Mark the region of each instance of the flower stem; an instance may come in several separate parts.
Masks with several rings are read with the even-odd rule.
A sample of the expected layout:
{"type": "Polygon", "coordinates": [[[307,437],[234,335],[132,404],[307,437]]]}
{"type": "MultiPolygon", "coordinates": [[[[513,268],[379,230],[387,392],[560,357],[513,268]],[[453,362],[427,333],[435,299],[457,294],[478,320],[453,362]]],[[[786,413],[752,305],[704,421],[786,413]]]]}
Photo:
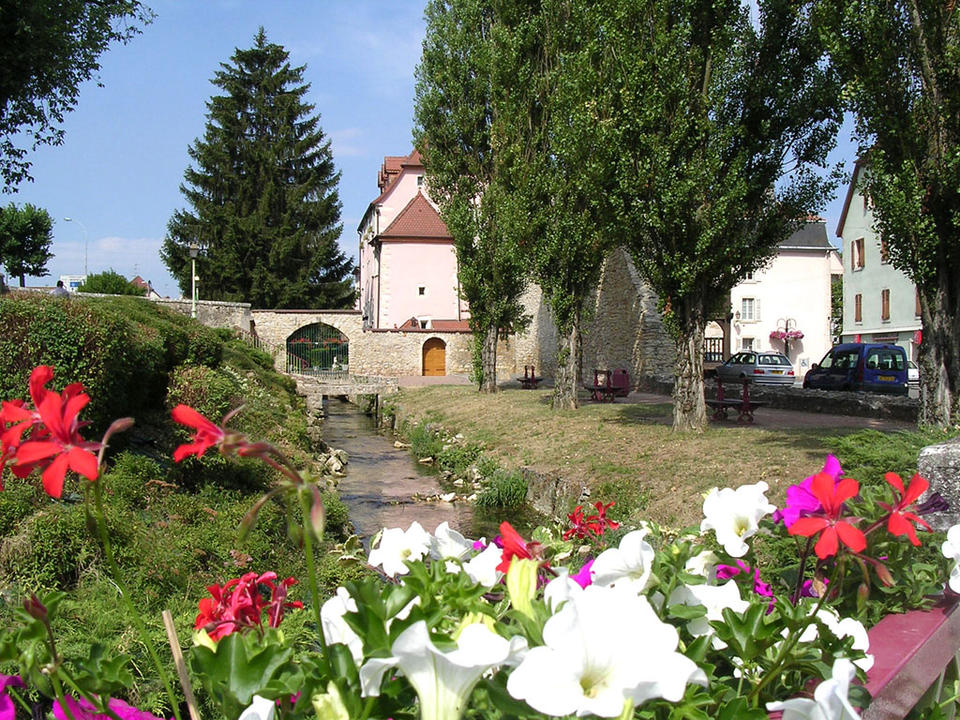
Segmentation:
{"type": "Polygon", "coordinates": [[[317,634],[320,647],[323,666],[329,677],[330,669],[326,643],[324,635],[321,614],[321,604],[317,580],[315,560],[313,546],[313,533],[310,521],[310,505],[309,500],[305,495],[298,492],[298,499],[301,508],[304,549],[308,580],[308,585],[311,595],[312,604],[317,630],[317,634]]]}
{"type": "Polygon", "coordinates": [[[173,692],[169,676],[160,660],[148,634],[142,619],[133,604],[124,582],[118,565],[115,559],[107,530],[106,516],[103,508],[101,482],[91,482],[95,502],[97,526],[106,559],[115,583],[120,591],[120,596],[125,608],[152,660],[163,683],[176,720],[181,720],[179,705],[173,692]]]}
{"type": "Polygon", "coordinates": [[[809,556],[812,544],[812,537],[808,537],[805,547],[801,555],[797,579],[791,601],[794,606],[798,603],[801,595],[803,585],[806,562],[809,556]]]}

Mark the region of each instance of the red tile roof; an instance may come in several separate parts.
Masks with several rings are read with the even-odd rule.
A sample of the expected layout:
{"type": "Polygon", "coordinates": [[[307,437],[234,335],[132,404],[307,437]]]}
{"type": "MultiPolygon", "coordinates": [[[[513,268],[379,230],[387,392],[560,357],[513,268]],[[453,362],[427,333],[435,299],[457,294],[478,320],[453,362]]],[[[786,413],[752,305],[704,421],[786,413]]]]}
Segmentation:
{"type": "Polygon", "coordinates": [[[383,239],[452,239],[442,219],[434,208],[421,192],[417,194],[397,216],[387,229],[382,232],[379,237],[383,239]]]}
{"type": "Polygon", "coordinates": [[[415,148],[408,156],[385,156],[384,161],[378,175],[378,186],[381,191],[381,197],[389,188],[393,183],[394,179],[398,176],[403,168],[411,167],[414,168],[423,168],[421,156],[415,148]]]}

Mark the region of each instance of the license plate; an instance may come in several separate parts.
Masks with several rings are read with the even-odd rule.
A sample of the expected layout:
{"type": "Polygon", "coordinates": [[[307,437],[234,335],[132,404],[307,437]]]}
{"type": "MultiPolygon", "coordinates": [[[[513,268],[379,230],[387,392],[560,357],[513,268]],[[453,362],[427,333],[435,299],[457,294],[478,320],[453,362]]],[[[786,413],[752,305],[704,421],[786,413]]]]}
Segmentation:
{"type": "Polygon", "coordinates": [[[772,370],[771,373],[777,375],[782,375],[784,371],[780,370],[772,370]]]}
{"type": "Polygon", "coordinates": [[[893,376],[880,375],[876,377],[878,378],[877,379],[882,382],[893,382],[895,381],[895,377],[893,376]]]}

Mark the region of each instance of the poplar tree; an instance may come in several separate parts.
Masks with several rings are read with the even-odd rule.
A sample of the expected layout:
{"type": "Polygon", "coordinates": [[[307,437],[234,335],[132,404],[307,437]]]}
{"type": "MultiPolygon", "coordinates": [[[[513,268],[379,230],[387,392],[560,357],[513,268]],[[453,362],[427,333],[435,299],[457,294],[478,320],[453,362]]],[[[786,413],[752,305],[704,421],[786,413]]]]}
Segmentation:
{"type": "Polygon", "coordinates": [[[335,169],[329,141],[324,135],[313,106],[303,100],[310,86],[303,81],[305,66],[291,67],[287,50],[268,41],[261,27],[251,49],[236,50],[229,64],[223,63],[211,82],[224,93],[211,97],[205,134],[187,149],[193,163],[185,172],[181,190],[190,208],[177,211],[170,220],[161,256],[185,294],[191,290],[190,244],[200,246],[197,268],[201,298],[248,302],[260,308],[341,308],[353,305],[352,264],[336,244],[342,229],[338,188],[340,174],[335,169]]]}
{"type": "Polygon", "coordinates": [[[527,320],[519,300],[525,286],[524,264],[516,237],[509,232],[505,214],[512,199],[501,175],[502,165],[497,140],[502,128],[498,116],[509,88],[494,83],[498,58],[494,48],[493,32],[499,21],[491,0],[431,0],[425,9],[426,27],[422,58],[417,71],[414,139],[424,161],[427,189],[437,205],[455,244],[461,293],[470,306],[470,325],[475,337],[474,370],[481,392],[496,392],[497,340],[523,328],[527,320]]]}
{"type": "Polygon", "coordinates": [[[619,231],[640,274],[657,292],[666,327],[673,333],[676,349],[673,428],[702,429],[707,423],[703,391],[703,346],[706,321],[729,311],[729,290],[748,274],[763,267],[783,240],[811,214],[820,211],[836,184],[822,174],[839,125],[840,82],[827,59],[811,3],[792,0],[759,0],[757,22],[751,22],[748,7],[737,0],[598,0],[595,18],[602,24],[591,33],[602,38],[604,66],[610,69],[595,98],[596,109],[585,103],[583,111],[598,116],[597,129],[617,149],[613,168],[619,231]]]}
{"type": "Polygon", "coordinates": [[[833,57],[844,73],[845,94],[855,115],[855,133],[865,170],[861,175],[862,191],[870,200],[875,232],[885,241],[891,263],[914,281],[919,295],[922,323],[922,341],[919,348],[920,382],[920,423],[954,427],[960,420],[960,156],[960,10],[956,2],[937,0],[826,0],[822,9],[829,11],[833,57]]]}

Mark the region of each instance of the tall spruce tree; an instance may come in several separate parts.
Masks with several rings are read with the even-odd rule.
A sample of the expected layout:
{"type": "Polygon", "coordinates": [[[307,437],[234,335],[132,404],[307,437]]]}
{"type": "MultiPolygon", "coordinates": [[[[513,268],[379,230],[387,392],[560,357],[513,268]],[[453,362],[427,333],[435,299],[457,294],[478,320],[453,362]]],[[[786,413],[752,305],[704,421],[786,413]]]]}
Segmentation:
{"type": "Polygon", "coordinates": [[[335,170],[329,140],[325,138],[313,106],[303,101],[310,85],[303,81],[305,66],[291,67],[285,48],[269,42],[261,27],[250,50],[236,50],[229,64],[223,63],[211,82],[225,93],[211,97],[205,134],[187,150],[194,164],[186,170],[181,190],[191,209],[177,211],[168,223],[168,235],[160,255],[185,293],[191,288],[190,244],[200,245],[197,267],[202,298],[249,302],[263,308],[347,308],[353,303],[352,263],[336,245],[340,232],[339,172],[335,170]]]}

